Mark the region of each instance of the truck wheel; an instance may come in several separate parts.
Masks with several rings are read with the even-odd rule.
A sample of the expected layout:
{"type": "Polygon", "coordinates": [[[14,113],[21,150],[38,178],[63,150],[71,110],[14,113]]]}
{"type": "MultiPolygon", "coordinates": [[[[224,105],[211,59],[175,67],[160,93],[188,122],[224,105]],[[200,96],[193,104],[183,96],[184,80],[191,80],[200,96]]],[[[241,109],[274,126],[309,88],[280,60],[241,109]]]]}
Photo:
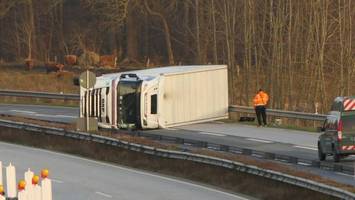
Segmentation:
{"type": "Polygon", "coordinates": [[[334,151],[333,156],[334,162],[339,162],[341,157],[342,156],[334,151]]]}
{"type": "Polygon", "coordinates": [[[321,147],[319,143],[318,145],[318,156],[320,161],[324,161],[326,158],[326,154],[324,153],[323,152],[321,147]]]}

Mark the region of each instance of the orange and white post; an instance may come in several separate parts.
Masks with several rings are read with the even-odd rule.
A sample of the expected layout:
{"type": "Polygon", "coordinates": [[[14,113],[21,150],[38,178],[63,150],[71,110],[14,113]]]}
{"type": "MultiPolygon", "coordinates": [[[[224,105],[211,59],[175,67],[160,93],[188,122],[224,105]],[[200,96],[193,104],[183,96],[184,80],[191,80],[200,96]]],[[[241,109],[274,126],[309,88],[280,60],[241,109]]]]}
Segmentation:
{"type": "Polygon", "coordinates": [[[26,190],[26,184],[25,180],[21,180],[20,182],[19,180],[18,187],[18,200],[28,200],[27,190],[26,192],[25,188],[26,190]]]}
{"type": "Polygon", "coordinates": [[[36,200],[32,198],[33,194],[33,190],[32,179],[34,175],[34,174],[29,168],[27,172],[25,172],[25,179],[26,185],[25,192],[26,190],[28,200],[36,200]]]}
{"type": "Polygon", "coordinates": [[[6,200],[4,192],[4,188],[2,184],[0,186],[0,200],[6,200]]]}
{"type": "Polygon", "coordinates": [[[32,191],[32,196],[29,197],[33,199],[31,200],[42,200],[42,196],[41,192],[42,194],[41,186],[38,185],[39,181],[39,176],[35,175],[34,175],[32,179],[32,186],[33,190],[32,191]]]}
{"type": "Polygon", "coordinates": [[[47,177],[49,176],[49,172],[48,169],[43,169],[41,172],[42,182],[41,180],[42,192],[42,200],[52,200],[52,187],[51,180],[47,177]]]}

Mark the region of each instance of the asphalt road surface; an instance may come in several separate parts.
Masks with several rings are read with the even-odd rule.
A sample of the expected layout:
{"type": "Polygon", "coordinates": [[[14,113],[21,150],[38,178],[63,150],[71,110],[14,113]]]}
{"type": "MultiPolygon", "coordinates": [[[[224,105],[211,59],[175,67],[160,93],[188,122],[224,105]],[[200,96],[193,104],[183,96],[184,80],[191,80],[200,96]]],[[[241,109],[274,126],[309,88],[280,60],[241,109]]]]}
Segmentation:
{"type": "Polygon", "coordinates": [[[245,200],[249,198],[247,197],[222,191],[217,189],[204,186],[195,183],[146,172],[123,167],[99,162],[78,157],[44,150],[27,147],[0,142],[0,159],[5,167],[11,162],[16,167],[17,179],[23,179],[23,173],[29,168],[37,174],[39,173],[42,168],[48,168],[50,171],[50,177],[53,181],[52,185],[53,189],[53,199],[60,200],[107,200],[111,199],[120,200],[136,200],[140,199],[149,200],[182,200],[186,199],[203,200],[245,200]]]}
{"type": "MultiPolygon", "coordinates": [[[[247,148],[256,150],[284,155],[292,156],[303,159],[312,160],[318,160],[317,149],[317,140],[320,133],[315,133],[285,129],[273,128],[258,128],[249,125],[213,122],[196,124],[165,129],[160,129],[147,131],[155,134],[168,135],[176,137],[181,137],[187,139],[200,140],[212,143],[223,144],[243,148],[247,148]]],[[[38,119],[69,123],[74,122],[77,117],[79,112],[78,108],[57,107],[49,106],[17,105],[6,105],[0,105],[0,114],[4,114],[28,117],[38,119]]],[[[337,173],[330,171],[320,170],[309,168],[321,176],[333,179],[340,182],[355,185],[355,177],[347,174],[337,173]]],[[[353,155],[339,162],[342,165],[355,167],[355,159],[353,155]]],[[[326,162],[333,162],[331,157],[328,157],[326,162]]]]}

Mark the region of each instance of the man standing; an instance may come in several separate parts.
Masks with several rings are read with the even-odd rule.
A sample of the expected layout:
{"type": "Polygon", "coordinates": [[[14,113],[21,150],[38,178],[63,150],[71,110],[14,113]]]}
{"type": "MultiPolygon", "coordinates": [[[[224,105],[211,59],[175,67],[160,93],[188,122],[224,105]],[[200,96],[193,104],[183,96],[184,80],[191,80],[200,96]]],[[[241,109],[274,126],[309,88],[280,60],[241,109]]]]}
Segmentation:
{"type": "Polygon", "coordinates": [[[263,122],[263,126],[265,126],[267,125],[266,120],[266,106],[268,102],[269,98],[268,94],[261,89],[260,88],[258,92],[255,96],[253,100],[255,110],[258,122],[258,126],[260,126],[262,125],[261,118],[262,117],[263,122]]]}

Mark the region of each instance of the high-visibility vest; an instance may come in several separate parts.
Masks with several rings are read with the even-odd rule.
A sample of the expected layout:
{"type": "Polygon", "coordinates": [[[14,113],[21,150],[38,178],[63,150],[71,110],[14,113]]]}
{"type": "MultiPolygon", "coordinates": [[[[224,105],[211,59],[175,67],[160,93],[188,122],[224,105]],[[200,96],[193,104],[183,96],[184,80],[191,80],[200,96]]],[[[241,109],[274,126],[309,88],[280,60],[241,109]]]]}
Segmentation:
{"type": "Polygon", "coordinates": [[[255,96],[253,100],[254,106],[263,106],[267,105],[269,98],[268,94],[262,91],[258,92],[255,96]]]}

